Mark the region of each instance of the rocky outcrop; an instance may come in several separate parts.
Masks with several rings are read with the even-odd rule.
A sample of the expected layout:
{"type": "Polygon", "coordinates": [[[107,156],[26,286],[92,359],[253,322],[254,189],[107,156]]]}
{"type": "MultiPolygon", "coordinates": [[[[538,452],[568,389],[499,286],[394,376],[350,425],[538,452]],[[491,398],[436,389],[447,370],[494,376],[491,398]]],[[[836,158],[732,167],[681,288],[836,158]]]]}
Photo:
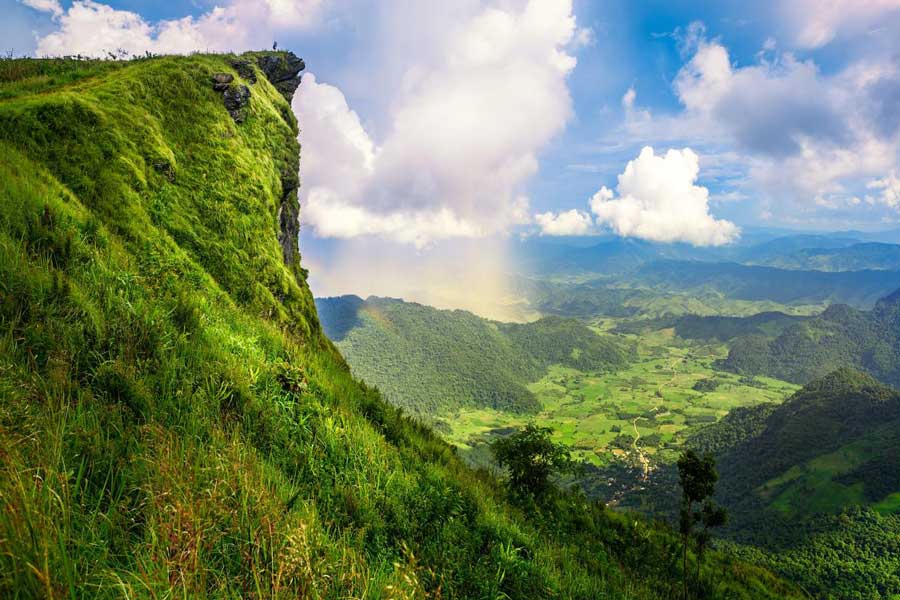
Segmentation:
{"type": "Polygon", "coordinates": [[[278,240],[281,246],[285,263],[289,266],[299,265],[300,258],[299,254],[298,241],[300,229],[299,220],[300,205],[298,201],[299,177],[299,145],[292,158],[282,169],[280,174],[281,188],[281,202],[278,212],[278,240]]]}
{"type": "Polygon", "coordinates": [[[238,59],[231,62],[231,66],[235,69],[239,76],[252,84],[257,83],[257,76],[254,68],[249,60],[238,59]]]}
{"type": "Polygon", "coordinates": [[[296,90],[300,84],[301,80],[300,74],[305,68],[305,62],[292,52],[267,54],[257,57],[257,65],[267,78],[286,99],[290,104],[296,90]]]}
{"type": "Polygon", "coordinates": [[[236,123],[242,123],[246,118],[246,108],[249,104],[251,95],[249,88],[245,85],[232,85],[227,88],[223,94],[224,104],[229,113],[236,123]]]}
{"type": "Polygon", "coordinates": [[[229,85],[233,82],[234,78],[230,73],[215,73],[212,78],[213,82],[213,87],[216,91],[223,92],[228,89],[229,85]]]}

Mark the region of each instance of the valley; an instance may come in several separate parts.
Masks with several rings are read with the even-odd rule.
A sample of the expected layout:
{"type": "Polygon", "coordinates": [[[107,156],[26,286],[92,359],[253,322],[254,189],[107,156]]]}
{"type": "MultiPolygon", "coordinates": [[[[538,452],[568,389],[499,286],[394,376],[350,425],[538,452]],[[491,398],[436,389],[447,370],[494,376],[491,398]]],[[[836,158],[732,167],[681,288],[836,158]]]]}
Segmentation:
{"type": "MultiPolygon", "coordinates": [[[[677,339],[672,328],[649,333],[623,336],[637,344],[637,359],[626,367],[611,373],[593,373],[555,365],[539,380],[528,386],[540,403],[540,409],[532,414],[516,415],[486,408],[459,409],[440,419],[438,429],[450,431],[445,437],[465,452],[472,451],[476,456],[478,446],[487,442],[495,432],[532,421],[553,428],[557,439],[569,445],[578,458],[598,467],[608,467],[618,464],[635,466],[646,461],[651,471],[657,464],[674,462],[688,437],[702,427],[720,419],[733,409],[765,403],[780,403],[799,386],[767,377],[748,378],[713,369],[714,362],[728,355],[725,344],[706,344],[677,339]]],[[[603,320],[601,327],[613,325],[615,320],[603,320]]]]}

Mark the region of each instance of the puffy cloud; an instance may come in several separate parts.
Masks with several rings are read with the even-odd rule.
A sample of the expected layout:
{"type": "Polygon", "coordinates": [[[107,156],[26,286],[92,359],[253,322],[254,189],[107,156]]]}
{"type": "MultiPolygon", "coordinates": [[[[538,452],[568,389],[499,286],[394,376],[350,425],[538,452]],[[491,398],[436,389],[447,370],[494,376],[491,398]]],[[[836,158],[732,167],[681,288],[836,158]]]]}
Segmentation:
{"type": "Polygon", "coordinates": [[[591,217],[588,213],[574,209],[558,213],[548,212],[535,215],[535,222],[539,225],[540,229],[541,235],[556,236],[580,236],[589,234],[593,227],[593,222],[591,217]]]}
{"type": "Polygon", "coordinates": [[[895,168],[900,147],[900,63],[874,55],[861,57],[835,73],[824,75],[813,61],[800,61],[788,52],[779,54],[768,40],[754,65],[736,66],[722,43],[706,39],[703,27],[694,26],[684,38],[683,47],[688,58],[675,79],[673,88],[684,109],[673,115],[656,115],[637,107],[636,95],[629,91],[623,99],[626,136],[634,142],[646,144],[688,145],[701,148],[719,162],[720,169],[733,174],[721,193],[735,192],[758,199],[773,216],[798,218],[802,214],[824,208],[845,206],[853,197],[865,193],[866,182],[895,168]]]}
{"type": "Polygon", "coordinates": [[[793,30],[794,41],[800,46],[806,48],[816,48],[826,45],[842,32],[858,32],[883,23],[883,19],[896,15],[900,10],[900,0],[829,0],[825,2],[821,0],[791,0],[780,3],[781,12],[793,30]]]}
{"type": "Polygon", "coordinates": [[[871,203],[879,202],[891,208],[900,209],[900,180],[895,171],[891,171],[890,174],[883,178],[871,181],[866,187],[871,190],[880,190],[880,194],[876,196],[867,196],[867,200],[871,203]]]}
{"type": "Polygon", "coordinates": [[[715,219],[709,212],[707,188],[695,185],[699,172],[699,157],[690,149],[670,150],[663,156],[656,156],[652,147],[644,147],[637,158],[629,162],[618,180],[618,196],[605,187],[596,193],[590,201],[591,210],[597,217],[598,223],[607,225],[618,235],[660,242],[685,242],[699,246],[722,245],[737,240],[740,230],[730,221],[715,219]]]}
{"type": "Polygon", "coordinates": [[[738,144],[749,151],[783,156],[798,152],[802,140],[809,138],[837,143],[846,142],[849,135],[843,116],[843,100],[830,82],[822,80],[814,63],[798,61],[788,54],[781,61],[766,62],[741,68],[733,68],[727,49],[719,43],[700,40],[693,57],[678,73],[674,85],[677,96],[689,113],[714,124],[718,129],[727,131],[738,144]]]}
{"type": "MultiPolygon", "coordinates": [[[[538,169],[537,153],[565,124],[573,111],[566,80],[576,61],[569,48],[577,42],[571,2],[555,0],[529,0],[518,8],[505,4],[484,8],[472,3],[440,9],[431,17],[442,21],[427,28],[439,32],[425,40],[417,38],[417,55],[406,53],[402,81],[390,98],[385,132],[377,144],[363,129],[338,90],[330,85],[328,94],[321,93],[322,84],[302,85],[295,101],[302,128],[301,141],[306,148],[301,166],[305,218],[319,236],[378,235],[399,241],[423,244],[442,237],[491,235],[527,220],[527,204],[523,208],[522,186],[538,169]],[[346,160],[344,148],[357,147],[361,136],[372,160],[346,160]],[[339,219],[361,223],[359,227],[334,226],[339,219]],[[336,104],[340,110],[323,110],[321,104],[336,104]],[[343,160],[345,169],[340,173],[335,165],[343,160]]],[[[392,37],[415,35],[406,24],[395,24],[384,33],[392,37]]]]}
{"type": "Polygon", "coordinates": [[[56,30],[38,39],[36,54],[42,56],[77,54],[92,56],[104,56],[108,53],[142,54],[146,52],[159,53],[187,53],[195,51],[238,51],[270,46],[277,31],[309,27],[316,22],[323,8],[322,0],[234,0],[222,7],[216,7],[198,17],[164,20],[154,23],[146,21],[141,15],[91,0],[77,0],[64,12],[58,2],[53,0],[22,0],[29,6],[52,14],[57,26],[56,30]]]}

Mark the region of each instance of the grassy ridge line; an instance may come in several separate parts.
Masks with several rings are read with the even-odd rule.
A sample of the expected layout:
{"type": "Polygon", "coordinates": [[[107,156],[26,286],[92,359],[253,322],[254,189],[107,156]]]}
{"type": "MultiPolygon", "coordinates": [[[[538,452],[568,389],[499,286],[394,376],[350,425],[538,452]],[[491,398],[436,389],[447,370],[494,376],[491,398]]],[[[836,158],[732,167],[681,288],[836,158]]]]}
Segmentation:
{"type": "MultiPolygon", "coordinates": [[[[12,598],[226,597],[391,598],[457,597],[668,598],[679,581],[671,532],[566,496],[545,512],[524,513],[506,504],[493,479],[465,468],[446,444],[384,403],[377,393],[353,380],[343,360],[322,335],[300,265],[285,266],[277,237],[284,168],[296,165],[296,124],[283,98],[260,76],[244,124],[234,124],[209,84],[212,73],[232,70],[227,55],[142,60],[97,70],[98,78],[67,78],[63,62],[50,77],[40,60],[7,69],[0,107],[0,596],[12,598]],[[57,92],[51,80],[73,83],[57,92]]],[[[792,589],[766,572],[715,556],[706,573],[717,598],[790,598],[792,589]]]]}

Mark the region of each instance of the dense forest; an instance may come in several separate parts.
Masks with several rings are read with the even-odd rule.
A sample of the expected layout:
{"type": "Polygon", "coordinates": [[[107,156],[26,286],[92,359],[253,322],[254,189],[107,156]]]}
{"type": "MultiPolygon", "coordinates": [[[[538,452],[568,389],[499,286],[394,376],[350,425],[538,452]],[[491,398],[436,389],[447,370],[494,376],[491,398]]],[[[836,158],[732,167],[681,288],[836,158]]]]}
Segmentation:
{"type": "Polygon", "coordinates": [[[689,441],[690,446],[717,454],[720,474],[719,499],[729,508],[729,549],[778,570],[821,598],[891,598],[900,592],[898,541],[900,537],[900,462],[896,450],[900,442],[900,393],[877,382],[870,376],[843,368],[807,385],[780,406],[765,405],[734,411],[721,421],[698,432],[689,441]]]}
{"type": "MultiPolygon", "coordinates": [[[[322,334],[297,247],[297,123],[288,105],[303,63],[290,53],[275,52],[100,62],[69,59],[0,61],[0,535],[0,596],[11,598],[83,597],[334,598],[556,598],[665,599],[679,593],[683,576],[680,539],[666,526],[615,513],[574,493],[558,492],[531,506],[510,497],[502,480],[464,465],[449,445],[384,401],[377,391],[355,380],[334,346],[322,334]]],[[[705,559],[696,595],[711,599],[800,598],[802,593],[766,570],[715,552],[705,559]]],[[[558,327],[560,338],[583,343],[582,333],[558,327]]],[[[541,360],[544,350],[521,360],[526,366],[541,360]]],[[[615,356],[599,336],[596,351],[615,356]]],[[[596,350],[585,346],[574,361],[596,350]]]]}
{"type": "Polygon", "coordinates": [[[896,386],[900,385],[900,289],[878,301],[872,311],[860,311],[845,305],[833,305],[817,317],[789,327],[773,338],[762,336],[762,332],[735,340],[726,359],[720,364],[725,369],[750,375],[764,374],[799,383],[804,383],[840,367],[849,366],[868,372],[883,382],[896,386]]]}
{"type": "Polygon", "coordinates": [[[618,324],[612,331],[618,333],[639,333],[644,331],[668,328],[674,328],[676,335],[684,339],[728,341],[741,336],[776,336],[789,326],[804,320],[804,317],[769,311],[745,317],[727,316],[709,316],[691,315],[671,316],[648,319],[628,321],[618,324]]]}
{"type": "Polygon", "coordinates": [[[548,317],[526,324],[508,324],[492,322],[465,311],[448,311],[392,299],[371,297],[364,301],[354,296],[316,299],[325,332],[335,341],[358,377],[380,389],[390,401],[415,414],[432,417],[463,406],[481,406],[516,412],[534,412],[540,407],[534,395],[525,386],[541,377],[550,365],[557,364],[594,372],[610,371],[623,367],[633,357],[633,347],[611,336],[597,334],[582,323],[572,319],[548,317]]]}

